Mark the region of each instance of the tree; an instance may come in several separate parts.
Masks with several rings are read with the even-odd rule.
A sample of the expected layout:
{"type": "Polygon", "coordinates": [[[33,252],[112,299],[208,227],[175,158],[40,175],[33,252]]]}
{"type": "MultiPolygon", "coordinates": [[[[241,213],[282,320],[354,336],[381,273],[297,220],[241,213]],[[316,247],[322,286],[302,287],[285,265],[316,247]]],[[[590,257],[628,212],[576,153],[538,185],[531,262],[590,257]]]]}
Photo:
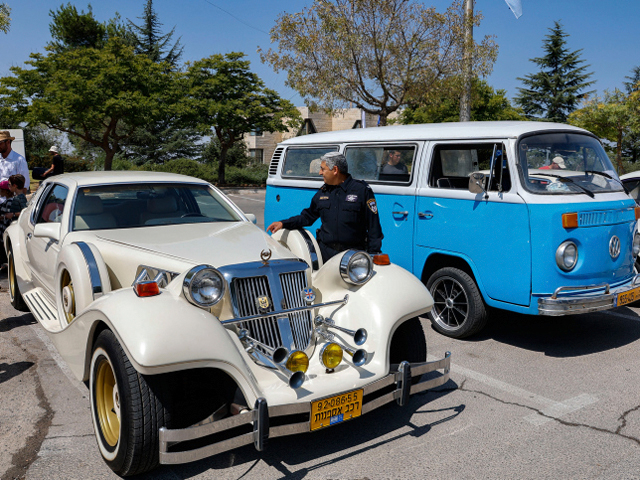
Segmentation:
{"type": "Polygon", "coordinates": [[[292,103],[279,97],[275,91],[265,88],[264,84],[257,75],[249,70],[250,61],[243,60],[244,53],[233,52],[225,55],[217,54],[188,65],[185,80],[189,88],[190,112],[203,131],[210,133],[212,128],[220,144],[220,152],[218,168],[218,182],[225,184],[225,169],[227,152],[236,143],[243,139],[245,134],[255,130],[266,132],[286,131],[290,128],[298,128],[300,123],[300,114],[292,103]]]}
{"type": "MultiPolygon", "coordinates": [[[[506,95],[506,91],[501,89],[496,91],[484,80],[474,77],[472,81],[471,96],[471,121],[480,121],[521,120],[525,119],[524,114],[521,109],[513,107],[506,95]]],[[[454,122],[460,120],[459,93],[458,89],[442,88],[443,95],[429,97],[423,101],[412,102],[408,107],[403,110],[400,116],[402,124],[454,122]]],[[[444,82],[453,81],[458,81],[453,79],[444,82]]]]}
{"type": "MultiPolygon", "coordinates": [[[[625,136],[622,147],[622,156],[629,158],[631,162],[636,163],[640,158],[640,132],[631,132],[630,134],[625,136]]],[[[624,82],[626,92],[629,96],[640,90],[640,66],[636,66],[632,70],[631,76],[624,76],[630,82],[624,82]]]]}
{"type": "Polygon", "coordinates": [[[145,55],[151,60],[156,63],[166,62],[170,65],[172,69],[176,69],[183,50],[179,38],[171,47],[169,45],[175,32],[175,27],[169,32],[165,34],[160,33],[162,25],[159,21],[156,13],[153,8],[153,0],[147,0],[144,9],[143,15],[138,19],[142,20],[142,25],[137,25],[129,19],[128,23],[129,29],[134,38],[136,53],[145,55]]]}
{"type": "MultiPolygon", "coordinates": [[[[271,31],[272,44],[278,42],[278,51],[261,52],[261,61],[269,63],[276,71],[287,70],[288,76],[286,84],[298,92],[306,102],[329,110],[347,106],[356,106],[369,113],[380,116],[380,124],[385,126],[387,116],[409,102],[413,98],[427,96],[442,79],[461,73],[464,47],[464,16],[460,0],[455,0],[445,13],[439,13],[413,0],[314,0],[313,5],[298,14],[282,14],[271,31]]],[[[480,75],[489,74],[498,49],[490,37],[485,37],[481,44],[473,44],[474,71],[480,75]]],[[[471,20],[478,25],[481,16],[477,15],[471,20]]]]}
{"type": "Polygon", "coordinates": [[[582,49],[571,52],[567,49],[565,37],[569,36],[564,32],[560,23],[556,21],[543,42],[543,50],[547,53],[542,57],[537,57],[530,60],[540,67],[540,72],[517,79],[523,82],[526,88],[518,88],[519,93],[515,100],[523,109],[528,118],[541,117],[556,122],[566,122],[568,115],[576,109],[581,101],[595,91],[583,91],[596,82],[587,80],[591,77],[592,72],[586,73],[586,69],[591,65],[581,65],[585,62],[580,57],[582,49]]]}
{"type": "MultiPolygon", "coordinates": [[[[617,89],[612,93],[606,90],[603,98],[596,97],[586,102],[584,107],[570,114],[568,119],[571,124],[584,128],[615,145],[616,161],[619,174],[623,173],[622,156],[622,147],[626,137],[640,133],[640,92],[635,92],[628,95],[617,89]]],[[[605,142],[605,148],[609,148],[605,142]]]]}
{"type": "Polygon", "coordinates": [[[15,109],[29,125],[43,125],[80,138],[105,151],[105,170],[110,170],[114,155],[120,150],[121,143],[139,128],[167,114],[170,107],[165,98],[171,90],[174,77],[144,56],[136,55],[131,47],[118,37],[108,38],[102,48],[86,47],[71,49],[57,53],[53,47],[47,47],[48,54],[32,54],[26,64],[33,68],[11,67],[12,76],[0,78],[0,103],[4,108],[15,109]]]}
{"type": "Polygon", "coordinates": [[[0,3],[0,31],[7,33],[9,32],[11,19],[10,16],[11,10],[9,6],[5,3],[0,3]]]}

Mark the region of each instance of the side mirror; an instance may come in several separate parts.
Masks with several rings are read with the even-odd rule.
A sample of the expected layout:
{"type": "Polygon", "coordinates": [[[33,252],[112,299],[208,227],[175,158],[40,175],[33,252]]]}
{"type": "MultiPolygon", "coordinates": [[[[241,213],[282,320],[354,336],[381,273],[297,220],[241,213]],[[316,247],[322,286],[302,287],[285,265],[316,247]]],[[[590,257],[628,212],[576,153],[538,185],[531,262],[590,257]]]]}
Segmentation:
{"type": "Polygon", "coordinates": [[[486,183],[486,179],[485,175],[479,172],[474,172],[470,174],[468,188],[470,192],[475,194],[484,193],[486,194],[485,183],[486,183]]]}
{"type": "Polygon", "coordinates": [[[51,222],[49,223],[41,223],[36,225],[34,229],[34,237],[49,238],[58,242],[60,240],[61,232],[61,224],[57,222],[51,222]]]}
{"type": "Polygon", "coordinates": [[[250,220],[253,224],[257,224],[257,219],[255,215],[250,213],[245,213],[245,215],[249,221],[250,220]]]}

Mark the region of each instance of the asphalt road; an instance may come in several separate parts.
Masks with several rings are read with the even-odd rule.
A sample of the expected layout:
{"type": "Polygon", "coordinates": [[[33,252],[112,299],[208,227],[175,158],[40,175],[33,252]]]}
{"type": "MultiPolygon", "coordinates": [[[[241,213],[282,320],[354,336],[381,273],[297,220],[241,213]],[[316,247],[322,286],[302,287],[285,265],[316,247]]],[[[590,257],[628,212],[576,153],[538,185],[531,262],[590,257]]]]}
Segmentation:
{"type": "MultiPolygon", "coordinates": [[[[640,308],[624,307],[609,312],[560,318],[528,316],[492,311],[487,329],[469,340],[453,340],[439,335],[425,323],[430,356],[441,357],[447,350],[452,352],[451,381],[434,391],[414,396],[405,409],[391,404],[360,418],[322,431],[271,440],[266,451],[259,454],[250,446],[187,465],[162,467],[141,479],[261,479],[268,478],[319,479],[457,479],[484,478],[552,479],[564,478],[614,479],[640,478],[640,308]]],[[[0,474],[3,479],[99,479],[116,478],[100,458],[92,432],[87,387],[73,377],[32,315],[13,311],[8,301],[6,271],[0,271],[0,427],[0,474]]],[[[230,197],[247,212],[258,214],[262,206],[260,193],[243,193],[230,197]]]]}

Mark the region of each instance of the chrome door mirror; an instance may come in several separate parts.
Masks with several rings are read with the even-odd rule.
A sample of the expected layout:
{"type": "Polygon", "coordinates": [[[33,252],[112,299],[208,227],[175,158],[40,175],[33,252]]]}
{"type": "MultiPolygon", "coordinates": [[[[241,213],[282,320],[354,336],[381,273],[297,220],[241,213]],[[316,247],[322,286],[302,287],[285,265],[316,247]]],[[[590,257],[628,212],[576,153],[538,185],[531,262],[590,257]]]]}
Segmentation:
{"type": "Polygon", "coordinates": [[[486,194],[485,183],[486,185],[486,177],[483,173],[477,172],[472,172],[469,177],[469,183],[468,188],[470,192],[475,194],[484,193],[486,194]]]}

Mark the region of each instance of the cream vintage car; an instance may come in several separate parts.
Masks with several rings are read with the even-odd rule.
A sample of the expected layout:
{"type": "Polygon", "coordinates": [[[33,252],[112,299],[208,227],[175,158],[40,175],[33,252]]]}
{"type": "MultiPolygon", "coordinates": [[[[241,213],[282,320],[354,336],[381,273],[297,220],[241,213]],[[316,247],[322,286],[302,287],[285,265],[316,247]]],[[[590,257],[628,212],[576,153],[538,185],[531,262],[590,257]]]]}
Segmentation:
{"type": "Polygon", "coordinates": [[[180,175],[144,172],[92,172],[57,176],[43,183],[18,221],[9,226],[3,238],[9,264],[10,296],[14,308],[32,311],[78,379],[88,381],[94,430],[102,458],[117,473],[124,476],[147,471],[159,465],[193,461],[251,443],[261,451],[269,438],[316,430],[354,418],[394,400],[403,406],[411,394],[443,384],[449,379],[450,354],[427,364],[425,337],[418,316],[430,311],[432,300],[422,283],[408,272],[392,264],[376,265],[366,252],[348,251],[322,264],[315,239],[305,231],[283,231],[271,238],[217,189],[204,181],[180,175]],[[421,376],[429,371],[429,379],[419,383],[421,376]]]}

